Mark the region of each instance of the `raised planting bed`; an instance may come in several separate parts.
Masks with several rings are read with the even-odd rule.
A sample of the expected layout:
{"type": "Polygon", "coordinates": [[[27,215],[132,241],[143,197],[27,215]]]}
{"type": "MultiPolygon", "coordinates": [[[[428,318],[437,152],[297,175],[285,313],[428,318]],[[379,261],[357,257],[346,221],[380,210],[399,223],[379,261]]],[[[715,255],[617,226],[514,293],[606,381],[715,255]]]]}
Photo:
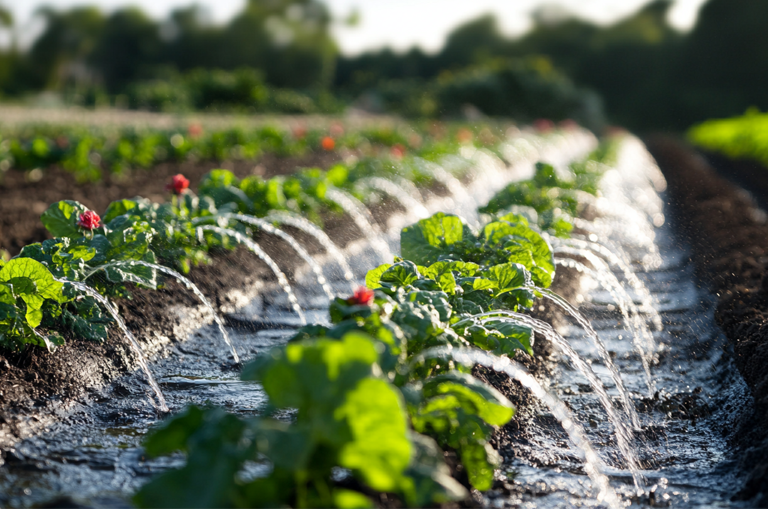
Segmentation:
{"type": "MultiPolygon", "coordinates": [[[[36,428],[35,421],[27,419],[32,411],[47,406],[49,399],[70,398],[81,393],[84,387],[97,386],[132,365],[126,347],[113,340],[102,345],[80,340],[69,335],[71,342],[57,351],[56,355],[46,355],[33,348],[28,348],[17,354],[8,352],[4,361],[6,390],[2,397],[9,413],[6,419],[6,444],[36,428]],[[98,368],[98,358],[104,355],[113,360],[98,368]],[[22,418],[24,425],[12,419],[11,415],[22,418]]],[[[189,319],[199,314],[200,310],[190,311],[189,306],[197,301],[180,291],[181,287],[169,280],[158,294],[141,289],[133,292],[133,300],[120,305],[131,328],[149,338],[149,345],[172,338],[182,339],[197,322],[189,319]],[[185,305],[180,310],[176,305],[185,305]]],[[[249,301],[266,273],[267,267],[244,255],[241,249],[238,253],[214,255],[218,263],[210,267],[195,268],[191,277],[217,306],[220,311],[231,312],[249,301]]],[[[330,232],[336,231],[345,235],[334,235],[335,241],[343,246],[360,235],[349,219],[329,212],[330,232]]],[[[262,245],[268,253],[290,267],[292,258],[284,255],[285,246],[267,237],[262,245]]],[[[90,197],[96,197],[97,203],[104,202],[105,191],[114,186],[100,183],[86,189],[90,197]]],[[[40,241],[49,235],[37,226],[12,239],[30,238],[40,241]]],[[[374,207],[379,220],[384,221],[398,206],[374,207]]],[[[308,235],[301,239],[300,232],[294,232],[307,246],[311,253],[321,249],[308,235]]],[[[143,173],[136,172],[139,182],[128,190],[146,190],[148,185],[143,173]]],[[[67,179],[65,174],[59,174],[60,179],[70,185],[63,190],[74,188],[72,179],[67,179]]],[[[20,189],[8,186],[7,195],[19,194],[20,189]]],[[[49,187],[38,186],[32,189],[48,193],[49,187]]],[[[154,187],[164,184],[154,181],[154,187]]]]}
{"type": "MultiPolygon", "coordinates": [[[[723,158],[714,158],[715,167],[688,145],[676,139],[659,137],[649,140],[649,148],[657,159],[669,183],[670,202],[679,218],[680,226],[691,246],[698,277],[717,297],[716,321],[725,333],[733,350],[735,364],[749,387],[756,406],[753,416],[746,415],[734,434],[734,441],[741,449],[741,468],[748,473],[748,478],[741,488],[738,497],[758,506],[766,505],[768,454],[768,415],[768,305],[768,229],[765,212],[758,207],[753,197],[726,178],[739,163],[731,163],[723,158]]],[[[748,188],[759,193],[761,188],[748,188]]]]}
{"type": "MultiPolygon", "coordinates": [[[[32,346],[7,358],[22,401],[25,392],[56,393],[30,375],[60,353],[75,373],[90,373],[77,359],[88,359],[98,376],[80,385],[71,377],[69,393],[11,413],[0,486],[3,505],[122,505],[135,493],[133,503],[145,506],[420,506],[439,505],[522,506],[655,504],[710,505],[730,497],[735,478],[727,469],[731,454],[722,428],[749,410],[747,390],[721,352],[722,341],[711,321],[712,301],[693,284],[685,250],[677,247],[659,195],[666,183],[642,144],[630,136],[608,140],[584,160],[595,139],[578,130],[544,135],[517,134],[488,151],[465,145],[437,165],[409,158],[323,172],[300,172],[295,178],[268,182],[217,171],[206,176],[194,196],[177,176],[169,215],[143,202],[120,202],[101,215],[108,234],[128,218],[137,232],[147,220],[155,232],[147,245],[158,260],[189,273],[234,328],[226,328],[245,365],[237,365],[216,327],[196,329],[211,317],[172,280],[148,271],[141,249],[107,279],[91,277],[89,270],[110,262],[85,260],[68,273],[100,288],[142,334],[140,344],[153,355],[147,367],[160,384],[154,393],[124,347],[97,352],[53,316],[37,332],[65,345],[49,353],[32,346]],[[351,274],[313,238],[286,225],[262,204],[276,204],[279,213],[300,212],[319,222],[343,251],[351,274]],[[296,237],[318,264],[313,271],[271,231],[273,223],[296,237]],[[273,266],[261,264],[245,247],[274,259],[289,278],[274,283],[273,266]],[[173,417],[159,426],[161,392],[173,417]],[[122,298],[121,280],[159,289],[127,287],[134,300],[122,298]],[[108,371],[99,356],[119,355],[108,371]]],[[[70,246],[90,246],[101,232],[76,204],[58,204],[43,217],[51,233],[69,233],[70,246]]],[[[25,312],[25,281],[7,274],[17,309],[25,312]]],[[[99,336],[93,307],[84,310],[80,330],[99,336]]],[[[36,251],[27,248],[3,269],[8,273],[36,251]]],[[[50,271],[64,271],[60,258],[44,258],[50,271]]],[[[22,328],[11,339],[43,342],[22,328]]],[[[105,346],[122,345],[111,326],[105,346]]],[[[74,316],[69,300],[58,305],[74,316]]]]}

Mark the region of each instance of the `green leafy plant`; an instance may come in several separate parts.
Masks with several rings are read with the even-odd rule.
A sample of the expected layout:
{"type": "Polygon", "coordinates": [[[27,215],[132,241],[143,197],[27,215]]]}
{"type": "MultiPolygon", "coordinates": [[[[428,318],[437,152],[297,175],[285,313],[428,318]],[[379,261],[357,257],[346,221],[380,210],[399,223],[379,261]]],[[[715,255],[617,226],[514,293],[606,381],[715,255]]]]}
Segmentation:
{"type": "Polygon", "coordinates": [[[535,222],[541,229],[559,237],[568,237],[573,229],[570,218],[578,215],[584,202],[579,196],[580,192],[596,195],[599,180],[605,170],[615,159],[621,137],[612,137],[602,142],[598,148],[581,161],[571,164],[567,175],[562,175],[551,165],[541,162],[536,164],[534,177],[528,180],[511,183],[496,194],[487,205],[479,208],[479,212],[492,215],[502,215],[523,212],[535,222]]]}
{"type": "Polygon", "coordinates": [[[721,153],[730,158],[747,158],[759,161],[763,164],[768,164],[768,142],[765,136],[766,128],[768,124],[768,114],[760,113],[758,109],[751,108],[744,115],[725,119],[711,119],[692,126],[687,132],[687,137],[695,144],[707,150],[721,153]]]}
{"type": "Polygon", "coordinates": [[[219,411],[203,411],[191,408],[147,439],[147,453],[152,456],[167,454],[180,449],[188,452],[188,461],[183,468],[166,472],[142,488],[135,500],[140,506],[177,506],[181,503],[194,507],[274,507],[288,505],[299,507],[368,507],[373,505],[366,495],[371,490],[399,493],[411,506],[463,497],[466,491],[448,475],[439,449],[428,439],[409,430],[406,408],[401,392],[381,375],[377,342],[366,334],[351,332],[338,339],[317,338],[292,343],[262,356],[243,370],[242,379],[261,381],[274,408],[295,408],[297,412],[295,420],[288,424],[271,418],[242,419],[219,411]],[[360,485],[354,490],[341,486],[333,477],[336,468],[348,469],[360,485]],[[267,465],[266,474],[249,479],[237,476],[247,461],[267,465]],[[190,488],[189,479],[205,479],[214,466],[219,483],[206,483],[190,488]]]}
{"type": "MultiPolygon", "coordinates": [[[[501,393],[471,376],[471,368],[438,356],[455,347],[474,347],[507,356],[533,352],[533,330],[522,324],[493,317],[499,311],[526,311],[538,295],[535,287],[548,288],[556,274],[552,250],[536,228],[536,223],[564,236],[567,228],[557,222],[578,211],[578,191],[595,192],[600,171],[592,159],[572,167],[570,177],[559,176],[549,165],[539,165],[521,204],[512,201],[502,207],[524,206],[530,209],[501,210],[476,233],[457,215],[438,213],[403,229],[401,236],[402,257],[367,272],[365,287],[346,299],[336,298],[329,307],[330,325],[306,325],[284,346],[263,354],[243,369],[242,379],[261,383],[270,401],[259,418],[236,416],[220,410],[191,407],[153,432],[146,440],[146,454],[153,457],[180,451],[187,455],[182,467],[164,472],[141,489],[134,500],[139,506],[273,507],[372,506],[379,492],[393,493],[407,506],[435,505],[462,499],[468,494],[443,461],[443,449],[456,451],[473,489],[488,490],[501,457],[490,445],[491,434],[514,416],[514,407],[501,393]],[[536,208],[540,197],[553,200],[536,208]]],[[[373,174],[392,177],[400,173],[412,181],[428,185],[432,178],[425,161],[407,153],[417,142],[393,132],[354,133],[337,128],[333,136],[349,149],[373,143],[398,145],[389,157],[365,158],[352,165],[338,165],[326,172],[309,168],[288,177],[238,179],[231,171],[213,170],[203,178],[199,196],[188,190],[189,180],[177,174],[168,189],[173,193],[170,203],[157,204],[141,198],[112,202],[102,217],[74,201],[54,203],[40,218],[54,238],[25,247],[18,258],[0,261],[0,345],[14,349],[30,343],[52,347],[64,341],[57,331],[97,341],[106,339],[109,321],[95,300],[65,282],[84,281],[110,296],[126,296],[129,284],[154,288],[161,282],[154,270],[141,264],[159,262],[188,271],[192,265],[207,261],[210,250],[233,247],[228,237],[197,228],[207,224],[225,225],[249,236],[253,229],[231,219],[234,212],[263,216],[273,209],[290,210],[316,219],[337,208],[325,195],[332,185],[368,198],[358,181],[373,174]]],[[[252,141],[243,130],[218,131],[201,143],[197,131],[168,140],[157,132],[101,142],[82,133],[77,142],[81,156],[115,146],[115,161],[148,164],[160,157],[231,156],[234,151],[247,158],[265,150],[289,153],[298,148],[280,131],[265,129],[252,141]]],[[[437,157],[474,138],[471,130],[454,132],[455,142],[433,143],[426,154],[437,157]]],[[[43,139],[29,151],[45,159],[58,149],[43,139]]],[[[322,132],[296,135],[307,144],[317,143],[322,132]]],[[[611,152],[603,148],[592,157],[607,161],[611,152]]]]}
{"type": "Polygon", "coordinates": [[[60,305],[68,301],[63,291],[62,285],[43,264],[32,259],[23,257],[13,259],[3,264],[0,270],[0,345],[12,349],[17,349],[26,344],[40,345],[50,347],[64,342],[57,334],[47,337],[34,330],[43,323],[44,312],[54,315],[61,315],[60,305]]]}

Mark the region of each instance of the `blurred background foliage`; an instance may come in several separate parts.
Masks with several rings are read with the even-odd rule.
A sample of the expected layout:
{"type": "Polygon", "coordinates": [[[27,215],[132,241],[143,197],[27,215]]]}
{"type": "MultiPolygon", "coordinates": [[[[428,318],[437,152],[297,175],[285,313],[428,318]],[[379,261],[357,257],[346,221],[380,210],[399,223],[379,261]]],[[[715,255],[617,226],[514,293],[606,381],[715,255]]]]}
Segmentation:
{"type": "MultiPolygon", "coordinates": [[[[349,107],[414,117],[504,116],[526,122],[542,116],[556,121],[571,118],[598,130],[607,121],[641,131],[655,129],[681,130],[704,119],[738,114],[750,107],[768,110],[768,33],[763,26],[768,18],[768,3],[763,0],[708,0],[691,32],[679,33],[667,21],[671,0],[655,0],[630,17],[608,26],[596,25],[549,6],[534,13],[534,28],[519,39],[503,36],[493,14],[472,20],[452,30],[440,52],[428,53],[416,48],[400,53],[388,49],[351,56],[341,55],[331,33],[332,24],[354,21],[334,19],[321,0],[249,0],[243,10],[225,25],[214,25],[198,5],[176,10],[166,20],[154,20],[135,8],[125,8],[106,14],[94,7],[78,7],[63,11],[43,9],[38,13],[46,20],[44,32],[24,52],[13,45],[0,53],[0,95],[9,100],[44,91],[54,91],[67,102],[89,106],[107,105],[161,111],[211,110],[248,112],[337,113],[349,107]]],[[[14,20],[0,8],[0,30],[12,30],[14,20]]]]}

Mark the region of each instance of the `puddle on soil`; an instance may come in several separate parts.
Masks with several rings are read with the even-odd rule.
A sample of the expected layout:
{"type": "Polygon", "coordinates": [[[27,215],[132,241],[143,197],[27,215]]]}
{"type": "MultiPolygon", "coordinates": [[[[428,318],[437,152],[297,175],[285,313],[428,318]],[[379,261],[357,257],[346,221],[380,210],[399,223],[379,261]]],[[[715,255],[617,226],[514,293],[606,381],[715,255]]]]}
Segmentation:
{"type": "MultiPolygon", "coordinates": [[[[638,452],[648,492],[637,498],[630,473],[618,467],[623,465],[603,409],[581,374],[566,364],[558,364],[550,381],[550,389],[563,399],[584,425],[587,433],[605,464],[605,470],[618,494],[634,507],[723,507],[748,506],[730,500],[742,482],[728,443],[728,423],[732,423],[731,405],[748,413],[752,406],[752,399],[746,386],[726,354],[727,343],[714,321],[715,298],[697,287],[688,255],[673,236],[669,225],[657,230],[656,242],[664,259],[660,270],[644,272],[638,264],[634,269],[650,290],[664,325],[663,331],[653,332],[657,347],[652,373],[658,391],[655,397],[649,396],[641,361],[632,347],[630,332],[624,329],[620,313],[607,292],[596,290],[589,293],[581,306],[606,344],[639,411],[643,430],[638,433],[638,452]]],[[[545,410],[541,408],[532,425],[533,434],[524,443],[513,445],[514,453],[506,455],[502,471],[510,480],[485,496],[485,505],[494,507],[559,508],[600,506],[593,497],[590,482],[568,444],[561,428],[545,410]]],[[[587,358],[618,406],[619,395],[593,344],[576,325],[568,325],[560,331],[581,355],[587,358]]]]}
{"type": "MultiPolygon", "coordinates": [[[[608,348],[639,410],[643,429],[638,435],[638,453],[650,493],[635,498],[631,474],[620,468],[622,462],[605,413],[583,376],[561,363],[547,384],[575,413],[606,466],[606,473],[617,492],[634,506],[691,507],[735,506],[729,499],[741,484],[729,449],[726,429],[733,421],[728,409],[751,409],[752,402],[745,385],[723,351],[726,344],[713,321],[714,299],[697,288],[688,257],[667,226],[657,230],[657,244],[664,259],[659,270],[643,272],[639,264],[635,269],[654,295],[665,329],[654,334],[658,348],[651,368],[659,393],[656,398],[649,397],[642,364],[632,347],[630,333],[621,327],[621,316],[606,292],[591,291],[579,308],[586,313],[608,348]]],[[[19,443],[0,468],[0,507],[59,506],[127,507],[135,490],[159,471],[182,464],[182,455],[146,460],[139,445],[144,434],[160,419],[151,407],[143,377],[134,373],[81,400],[69,415],[42,434],[19,443]]],[[[560,425],[541,407],[523,439],[512,444],[499,475],[510,479],[484,495],[485,507],[598,507],[591,484],[560,425]]],[[[205,327],[185,343],[172,346],[169,356],[151,364],[173,413],[190,404],[219,406],[244,415],[258,414],[266,400],[260,384],[241,382],[227,349],[222,349],[214,327],[205,327]]],[[[264,349],[283,344],[300,323],[285,297],[272,291],[230,319],[230,335],[245,361],[264,349]]],[[[618,393],[590,340],[574,325],[562,329],[579,353],[592,361],[592,366],[618,405],[618,393]]],[[[309,322],[327,322],[327,303],[310,277],[294,286],[309,322]]],[[[350,258],[358,282],[362,280],[376,253],[365,248],[350,258]]],[[[350,293],[347,280],[330,282],[340,295],[350,293]]],[[[389,239],[392,248],[397,249],[397,236],[389,239]]]]}
{"type": "MultiPolygon", "coordinates": [[[[132,494],[158,472],[182,464],[182,455],[150,460],[144,458],[140,444],[147,431],[162,419],[149,403],[149,390],[142,375],[136,373],[120,378],[103,390],[87,396],[76,403],[73,411],[42,434],[21,442],[7,455],[5,464],[0,467],[0,507],[129,507],[132,494]]],[[[221,348],[216,327],[212,325],[200,329],[186,342],[172,345],[167,357],[151,362],[152,370],[164,394],[172,413],[181,411],[189,404],[217,406],[242,415],[256,415],[264,406],[267,399],[260,384],[240,381],[239,372],[232,362],[229,350],[221,348]]],[[[229,318],[228,331],[244,362],[266,349],[283,344],[302,325],[284,294],[276,289],[264,293],[247,307],[229,318]]],[[[295,288],[308,320],[315,323],[328,323],[328,298],[322,294],[310,274],[300,276],[295,288]]],[[[358,281],[362,281],[368,268],[363,258],[357,258],[352,266],[358,281]]],[[[340,296],[349,294],[349,282],[339,279],[329,282],[340,296]]]]}
{"type": "MultiPolygon", "coordinates": [[[[45,433],[21,442],[7,457],[5,465],[0,468],[0,507],[61,506],[84,505],[98,507],[127,507],[132,494],[156,472],[181,463],[181,456],[154,460],[143,459],[140,444],[143,436],[159,418],[143,396],[146,389],[140,376],[128,376],[120,379],[105,390],[78,404],[76,411],[63,421],[55,424],[45,433]]],[[[257,414],[266,401],[260,384],[239,381],[237,370],[232,369],[229,352],[210,340],[218,334],[214,327],[201,329],[190,341],[173,347],[170,356],[151,365],[172,412],[178,412],[188,404],[220,406],[241,414],[257,414]]],[[[231,328],[230,332],[245,360],[252,357],[256,351],[283,343],[293,330],[267,330],[254,333],[243,333],[231,328]]]]}

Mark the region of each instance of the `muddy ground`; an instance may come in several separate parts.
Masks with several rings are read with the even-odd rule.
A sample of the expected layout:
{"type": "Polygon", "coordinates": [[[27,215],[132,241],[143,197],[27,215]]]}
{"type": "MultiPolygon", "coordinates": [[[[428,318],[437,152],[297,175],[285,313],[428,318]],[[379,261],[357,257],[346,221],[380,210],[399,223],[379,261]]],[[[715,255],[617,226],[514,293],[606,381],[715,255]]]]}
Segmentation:
{"type": "Polygon", "coordinates": [[[211,161],[164,163],[149,169],[135,169],[116,176],[105,171],[103,180],[97,183],[78,184],[70,173],[58,167],[46,168],[42,173],[11,171],[3,173],[0,180],[0,249],[5,249],[13,255],[17,254],[23,246],[46,239],[47,233],[38,219],[49,205],[60,200],[76,200],[99,213],[103,212],[112,201],[140,196],[156,201],[168,201],[168,195],[164,188],[171,176],[182,172],[195,187],[207,172],[215,168],[231,169],[239,178],[254,174],[267,178],[290,173],[301,167],[315,167],[328,168],[342,159],[338,151],[327,152],[309,152],[299,157],[279,157],[267,153],[256,161],[211,161]]]}
{"type": "MultiPolygon", "coordinates": [[[[29,347],[18,353],[0,350],[0,453],[20,438],[36,433],[52,417],[66,412],[67,404],[136,368],[136,359],[119,332],[111,331],[109,340],[102,345],[69,337],[67,344],[52,354],[38,348],[29,347]]],[[[39,216],[51,202],[63,199],[75,199],[98,211],[103,211],[112,200],[139,195],[158,201],[165,199],[163,186],[171,175],[183,172],[195,185],[209,168],[224,167],[231,169],[240,177],[256,172],[267,177],[292,171],[298,166],[318,166],[326,169],[340,159],[336,153],[316,153],[304,158],[283,159],[268,157],[256,163],[241,162],[218,164],[190,163],[160,165],[150,171],[136,170],[126,178],[107,177],[102,183],[78,185],[70,174],[58,168],[47,169],[41,182],[30,182],[27,173],[8,171],[0,188],[0,246],[15,254],[24,245],[46,239],[46,233],[39,221],[39,216]]],[[[118,306],[130,330],[141,340],[166,338],[173,343],[183,341],[189,332],[184,323],[198,323],[174,312],[180,306],[192,311],[200,304],[176,282],[168,281],[164,289],[157,291],[133,289],[133,299],[119,301],[118,306]]],[[[242,248],[232,252],[213,253],[213,265],[194,268],[189,276],[220,311],[231,311],[239,305],[231,295],[231,290],[246,288],[259,281],[271,282],[274,278],[266,266],[242,248]]],[[[524,437],[527,423],[535,413],[531,395],[505,377],[480,369],[476,374],[503,390],[518,408],[518,415],[494,440],[495,446],[506,456],[515,456],[515,442],[524,437]]],[[[337,217],[326,220],[326,231],[337,244],[344,246],[363,236],[347,217],[337,217]]],[[[265,237],[256,239],[268,253],[278,260],[290,279],[300,260],[290,258],[279,241],[265,237]]],[[[534,358],[523,355],[519,359],[535,373],[543,374],[549,371],[551,350],[548,343],[536,342],[534,358]]],[[[560,268],[554,289],[569,299],[576,289],[577,275],[560,268]]],[[[400,209],[396,203],[386,202],[371,208],[376,219],[383,227],[388,216],[400,209]]],[[[310,253],[318,253],[323,250],[309,237],[289,228],[290,233],[306,244],[310,253]]],[[[550,322],[556,318],[553,310],[545,305],[536,314],[550,322]]],[[[446,191],[439,188],[429,191],[441,195],[446,191]]],[[[462,472],[455,473],[462,480],[462,472]]]]}
{"type": "Polygon", "coordinates": [[[762,168],[751,162],[734,162],[721,157],[707,159],[682,142],[671,138],[658,136],[647,140],[648,148],[657,160],[668,182],[670,204],[678,217],[682,233],[691,245],[699,279],[718,296],[716,319],[734,348],[735,363],[755,397],[756,413],[734,436],[742,448],[742,466],[749,474],[748,481],[737,497],[748,500],[757,497],[754,503],[763,509],[768,503],[768,226],[764,213],[756,208],[755,197],[763,204],[768,203],[768,168],[762,168]],[[733,184],[729,179],[747,185],[755,198],[733,184]]]}

